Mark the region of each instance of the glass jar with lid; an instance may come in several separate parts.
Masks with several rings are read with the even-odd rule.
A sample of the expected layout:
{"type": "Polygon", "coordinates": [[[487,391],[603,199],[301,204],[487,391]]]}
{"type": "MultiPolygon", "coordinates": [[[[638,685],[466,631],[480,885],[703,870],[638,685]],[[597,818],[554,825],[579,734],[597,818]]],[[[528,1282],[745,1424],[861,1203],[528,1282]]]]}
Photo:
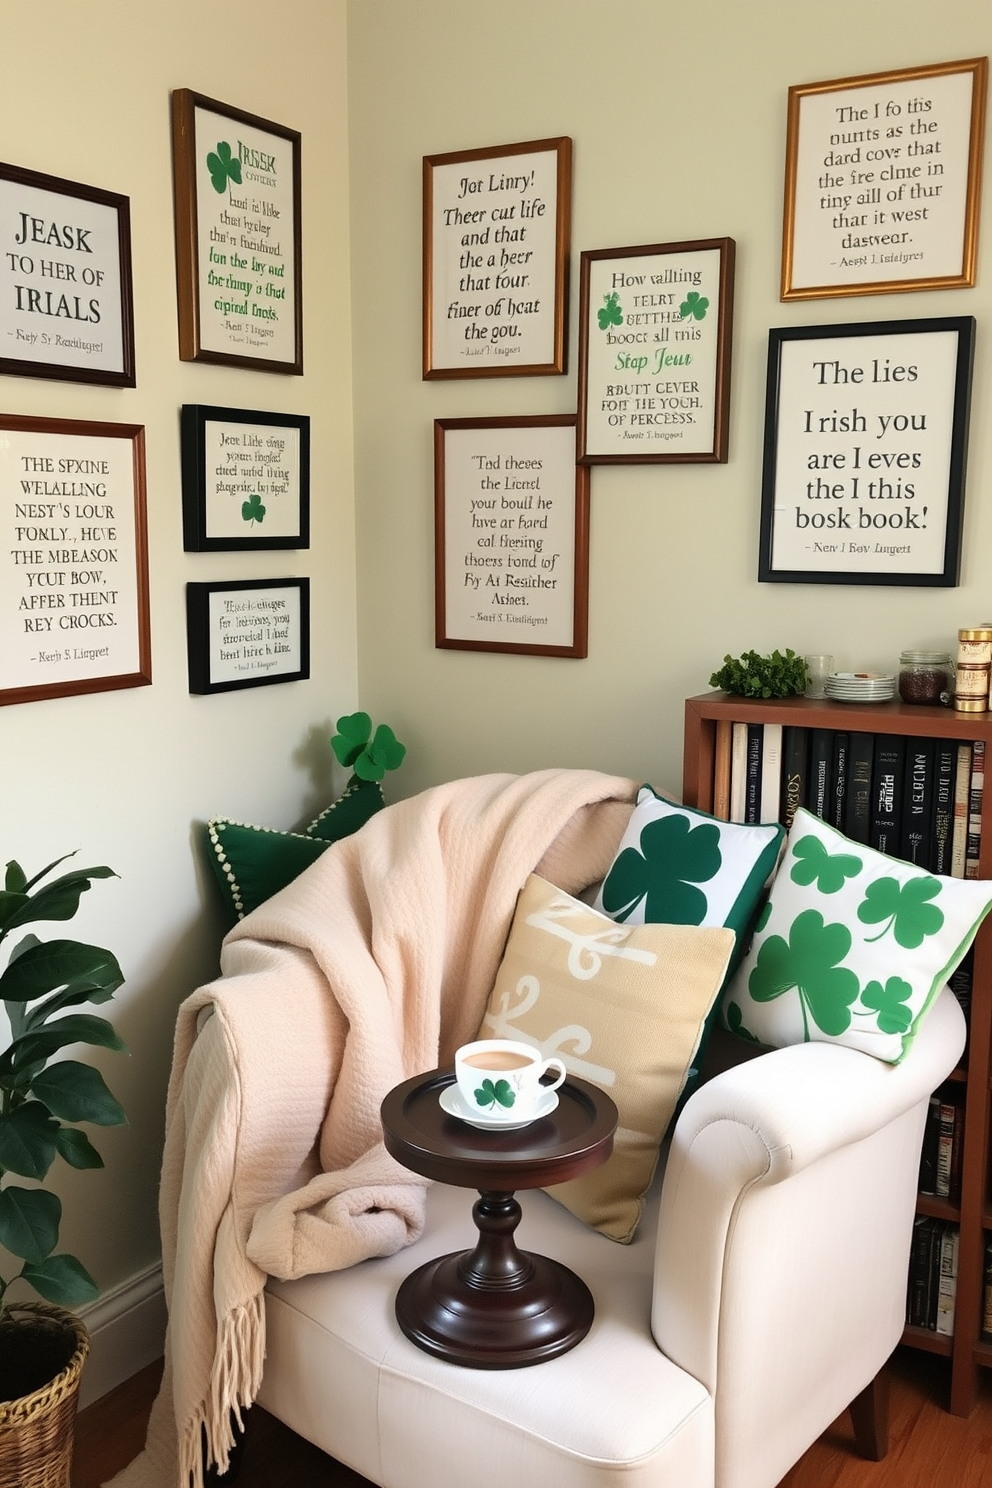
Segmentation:
{"type": "Polygon", "coordinates": [[[899,658],[898,688],[900,696],[905,703],[936,706],[941,704],[945,696],[952,693],[954,670],[949,653],[945,651],[904,650],[899,658]]]}

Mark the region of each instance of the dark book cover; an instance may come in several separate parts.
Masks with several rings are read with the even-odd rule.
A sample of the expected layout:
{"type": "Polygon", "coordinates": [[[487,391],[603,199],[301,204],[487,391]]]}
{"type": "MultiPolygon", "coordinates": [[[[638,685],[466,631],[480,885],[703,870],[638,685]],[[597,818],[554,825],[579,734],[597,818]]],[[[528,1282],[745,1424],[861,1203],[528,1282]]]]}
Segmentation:
{"type": "Polygon", "coordinates": [[[905,740],[903,736],[878,735],[876,741],[872,787],[871,814],[869,845],[879,851],[897,857],[901,855],[901,824],[903,785],[905,770],[905,740]]]}
{"type": "Polygon", "coordinates": [[[780,822],[786,830],[790,828],[797,809],[805,804],[809,738],[809,730],[803,727],[787,725],[783,728],[781,802],[780,822]]]}
{"type": "Polygon", "coordinates": [[[929,1097],[928,1109],[925,1122],[919,1174],[918,1189],[920,1194],[931,1196],[936,1194],[937,1163],[940,1131],[940,1097],[935,1093],[929,1097]]]}
{"type": "Polygon", "coordinates": [[[957,749],[955,742],[950,740],[936,740],[935,745],[934,782],[934,802],[931,841],[931,872],[949,877],[951,871],[951,852],[953,832],[954,789],[957,749]]]}
{"type": "Polygon", "coordinates": [[[746,778],[745,783],[744,822],[750,824],[758,823],[760,819],[763,741],[763,724],[747,724],[746,778]]]}
{"type": "Polygon", "coordinates": [[[900,857],[925,871],[931,871],[932,859],[932,826],[934,803],[934,766],[935,746],[933,738],[910,737],[906,741],[900,857]]]}
{"type": "Polygon", "coordinates": [[[847,771],[847,785],[845,795],[845,834],[854,841],[867,844],[869,840],[871,817],[871,794],[874,756],[875,737],[872,733],[854,732],[849,735],[847,771]]]}
{"type": "Polygon", "coordinates": [[[911,1326],[926,1328],[930,1326],[929,1322],[933,1275],[933,1266],[937,1221],[931,1217],[917,1216],[912,1237],[909,1274],[908,1320],[911,1326]]]}
{"type": "MultiPolygon", "coordinates": [[[[963,1012],[967,1029],[970,1035],[970,1018],[973,981],[974,946],[968,950],[957,968],[949,979],[949,984],[963,1012]]],[[[968,1050],[966,1041],[965,1051],[962,1057],[962,1065],[966,1065],[968,1050]]]]}
{"type": "Polygon", "coordinates": [[[845,823],[845,807],[848,778],[850,746],[850,735],[845,731],[835,731],[833,738],[833,750],[831,784],[831,791],[828,804],[829,810],[825,819],[838,830],[843,832],[845,823]]]}
{"type": "Polygon", "coordinates": [[[810,732],[807,791],[805,802],[806,809],[823,820],[830,820],[829,804],[831,787],[833,756],[833,729],[814,728],[810,732]]]}

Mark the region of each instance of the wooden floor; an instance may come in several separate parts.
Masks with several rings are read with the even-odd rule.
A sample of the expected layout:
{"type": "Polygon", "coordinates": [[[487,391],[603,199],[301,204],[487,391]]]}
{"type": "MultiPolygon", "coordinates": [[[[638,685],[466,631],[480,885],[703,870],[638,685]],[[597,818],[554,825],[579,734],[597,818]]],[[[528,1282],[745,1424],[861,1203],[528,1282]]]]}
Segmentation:
{"type": "MultiPolygon", "coordinates": [[[[946,1386],[946,1363],[930,1355],[912,1350],[899,1350],[893,1359],[889,1453],[882,1463],[869,1463],[856,1456],[849,1420],[843,1416],[784,1478],[781,1488],[992,1488],[992,1372],[982,1371],[981,1397],[968,1421],[948,1415],[942,1407],[946,1386]]],[[[149,1407],[158,1385],[159,1366],[151,1366],[80,1414],[77,1423],[72,1488],[98,1488],[141,1449],[149,1407]]],[[[365,1481],[289,1431],[258,1407],[250,1413],[245,1455],[237,1488],[368,1488],[365,1481]]]]}

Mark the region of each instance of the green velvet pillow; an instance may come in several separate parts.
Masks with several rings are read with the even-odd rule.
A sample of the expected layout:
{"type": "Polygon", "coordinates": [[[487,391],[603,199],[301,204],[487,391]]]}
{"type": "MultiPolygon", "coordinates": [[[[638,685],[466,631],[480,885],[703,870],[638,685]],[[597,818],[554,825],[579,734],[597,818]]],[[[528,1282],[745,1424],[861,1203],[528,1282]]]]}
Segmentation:
{"type": "Polygon", "coordinates": [[[284,832],[221,818],[212,818],[207,826],[211,860],[231,925],[290,883],[334,842],[353,834],[384,805],[380,784],[352,778],[343,794],[312,821],[303,833],[284,832]]]}
{"type": "Polygon", "coordinates": [[[928,1008],[963,958],[992,903],[992,882],[941,877],[852,841],[802,807],[796,813],[782,861],[748,952],[723,996],[723,1020],[733,1032],[774,1048],[813,1040],[840,1043],[895,1064],[905,1056],[928,1008]]]}

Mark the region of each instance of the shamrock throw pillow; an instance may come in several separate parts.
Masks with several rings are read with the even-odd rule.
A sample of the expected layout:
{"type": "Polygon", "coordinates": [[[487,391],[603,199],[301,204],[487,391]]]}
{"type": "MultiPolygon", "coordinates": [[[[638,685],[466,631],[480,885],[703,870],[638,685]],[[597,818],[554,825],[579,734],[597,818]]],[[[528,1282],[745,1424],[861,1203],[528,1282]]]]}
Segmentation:
{"type": "Polygon", "coordinates": [[[520,894],[505,951],[477,1038],[508,1038],[534,1045],[544,1057],[559,1056],[569,1073],[603,1087],[618,1106],[619,1118],[612,1156],[599,1169],[548,1190],[572,1213],[610,1238],[623,1242],[632,1239],[657,1162],[660,1142],[672,1119],[711,1008],[715,1005],[733,944],[729,930],[681,925],[621,925],[533,874],[520,894]]]}
{"type": "Polygon", "coordinates": [[[841,1043],[895,1064],[905,1056],[930,1004],[960,963],[992,903],[992,882],[939,877],[852,841],[808,811],[797,810],[785,852],[748,953],[727,988],[722,1004],[725,1026],[743,1036],[774,1048],[811,1040],[841,1043]]]}

